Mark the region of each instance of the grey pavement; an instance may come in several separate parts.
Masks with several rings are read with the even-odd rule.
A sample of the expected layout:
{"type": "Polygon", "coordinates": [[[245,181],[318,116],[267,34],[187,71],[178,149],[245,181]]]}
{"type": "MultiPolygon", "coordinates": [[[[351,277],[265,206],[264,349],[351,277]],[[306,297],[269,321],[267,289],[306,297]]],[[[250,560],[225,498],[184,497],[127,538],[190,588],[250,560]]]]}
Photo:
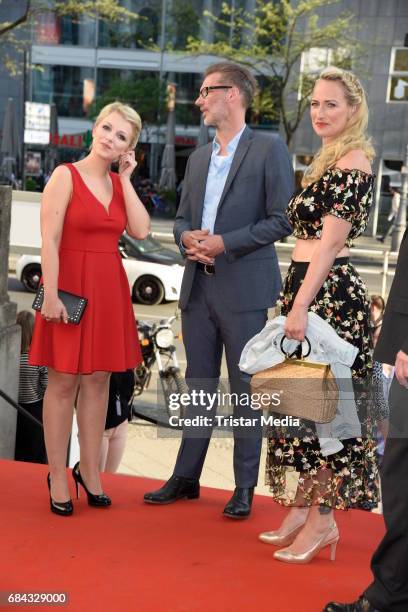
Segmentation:
{"type": "MultiPolygon", "coordinates": [[[[158,479],[162,481],[166,480],[171,476],[175,462],[181,438],[166,438],[158,437],[157,428],[143,421],[137,420],[128,425],[128,438],[124,455],[118,472],[132,475],[158,479]]],[[[205,486],[230,490],[234,489],[234,479],[232,466],[233,444],[232,438],[221,438],[213,437],[210,443],[200,483],[205,486]]],[[[257,494],[268,494],[269,487],[265,486],[263,473],[266,455],[266,440],[264,440],[260,466],[259,485],[256,490],[257,494]]]]}

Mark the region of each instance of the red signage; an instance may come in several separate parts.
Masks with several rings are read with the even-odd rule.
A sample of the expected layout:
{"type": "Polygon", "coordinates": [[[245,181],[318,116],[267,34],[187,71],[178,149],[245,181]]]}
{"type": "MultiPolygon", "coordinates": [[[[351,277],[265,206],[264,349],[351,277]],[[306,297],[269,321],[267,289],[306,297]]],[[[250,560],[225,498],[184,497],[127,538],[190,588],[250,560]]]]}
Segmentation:
{"type": "Polygon", "coordinates": [[[83,148],[89,145],[89,138],[88,131],[84,133],[74,134],[65,134],[61,135],[57,134],[50,134],[50,144],[56,146],[60,147],[77,148],[83,148]]]}
{"type": "Polygon", "coordinates": [[[179,136],[176,136],[175,139],[175,144],[179,145],[194,146],[196,145],[196,140],[195,138],[179,136]]]}

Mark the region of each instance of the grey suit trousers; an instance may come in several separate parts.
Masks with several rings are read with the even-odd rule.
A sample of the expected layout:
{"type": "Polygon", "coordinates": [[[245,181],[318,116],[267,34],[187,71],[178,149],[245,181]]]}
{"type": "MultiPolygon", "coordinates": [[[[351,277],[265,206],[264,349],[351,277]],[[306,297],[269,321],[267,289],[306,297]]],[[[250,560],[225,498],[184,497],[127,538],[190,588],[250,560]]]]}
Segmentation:
{"type": "MultiPolygon", "coordinates": [[[[227,308],[220,295],[215,289],[214,277],[208,276],[197,269],[188,305],[182,312],[182,330],[187,359],[186,381],[190,389],[203,390],[208,393],[215,393],[219,383],[223,346],[225,349],[231,392],[242,396],[250,393],[249,384],[243,380],[238,364],[242,350],[247,341],[264,327],[267,317],[267,309],[251,311],[234,312],[227,308]]],[[[236,487],[251,487],[257,485],[262,438],[261,414],[244,403],[234,405],[234,416],[255,419],[257,423],[252,427],[234,427],[234,453],[233,462],[236,487]]],[[[182,440],[174,471],[174,475],[192,478],[200,478],[212,431],[212,426],[184,427],[182,440]]],[[[203,415],[212,420],[218,407],[216,403],[210,411],[206,405],[188,407],[186,418],[203,415]]]]}

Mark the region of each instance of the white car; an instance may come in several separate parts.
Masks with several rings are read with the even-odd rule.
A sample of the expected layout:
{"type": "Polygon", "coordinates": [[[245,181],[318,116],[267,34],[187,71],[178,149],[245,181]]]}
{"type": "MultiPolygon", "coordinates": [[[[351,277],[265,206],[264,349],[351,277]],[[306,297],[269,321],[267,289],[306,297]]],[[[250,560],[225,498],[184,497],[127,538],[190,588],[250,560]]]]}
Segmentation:
{"type": "MultiPolygon", "coordinates": [[[[160,303],[164,300],[171,301],[179,299],[181,285],[184,269],[184,261],[181,255],[177,252],[162,246],[160,242],[150,236],[143,240],[137,240],[124,233],[119,242],[119,251],[122,257],[124,267],[128,280],[133,300],[146,305],[155,305],[160,303]]],[[[41,259],[39,255],[22,255],[16,263],[16,278],[21,281],[26,289],[31,292],[36,292],[41,275],[41,259]]]]}

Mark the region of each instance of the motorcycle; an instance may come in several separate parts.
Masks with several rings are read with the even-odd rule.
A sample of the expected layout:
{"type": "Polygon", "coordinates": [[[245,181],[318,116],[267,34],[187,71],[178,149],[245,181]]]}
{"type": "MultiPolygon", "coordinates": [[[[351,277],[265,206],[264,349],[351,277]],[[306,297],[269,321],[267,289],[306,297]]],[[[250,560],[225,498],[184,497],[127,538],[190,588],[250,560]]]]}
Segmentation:
{"type": "Polygon", "coordinates": [[[137,189],[138,194],[147,211],[151,216],[155,215],[173,218],[175,214],[175,204],[164,199],[158,194],[153,184],[149,179],[141,181],[137,189]]]}
{"type": "Polygon", "coordinates": [[[138,321],[138,334],[142,352],[143,362],[135,370],[135,396],[141,395],[148,387],[151,379],[153,366],[157,363],[159,378],[168,415],[182,417],[183,408],[170,407],[170,395],[188,393],[188,388],[181,373],[174,343],[176,336],[172,328],[172,324],[179,317],[175,315],[154,323],[143,321],[138,321]]]}

